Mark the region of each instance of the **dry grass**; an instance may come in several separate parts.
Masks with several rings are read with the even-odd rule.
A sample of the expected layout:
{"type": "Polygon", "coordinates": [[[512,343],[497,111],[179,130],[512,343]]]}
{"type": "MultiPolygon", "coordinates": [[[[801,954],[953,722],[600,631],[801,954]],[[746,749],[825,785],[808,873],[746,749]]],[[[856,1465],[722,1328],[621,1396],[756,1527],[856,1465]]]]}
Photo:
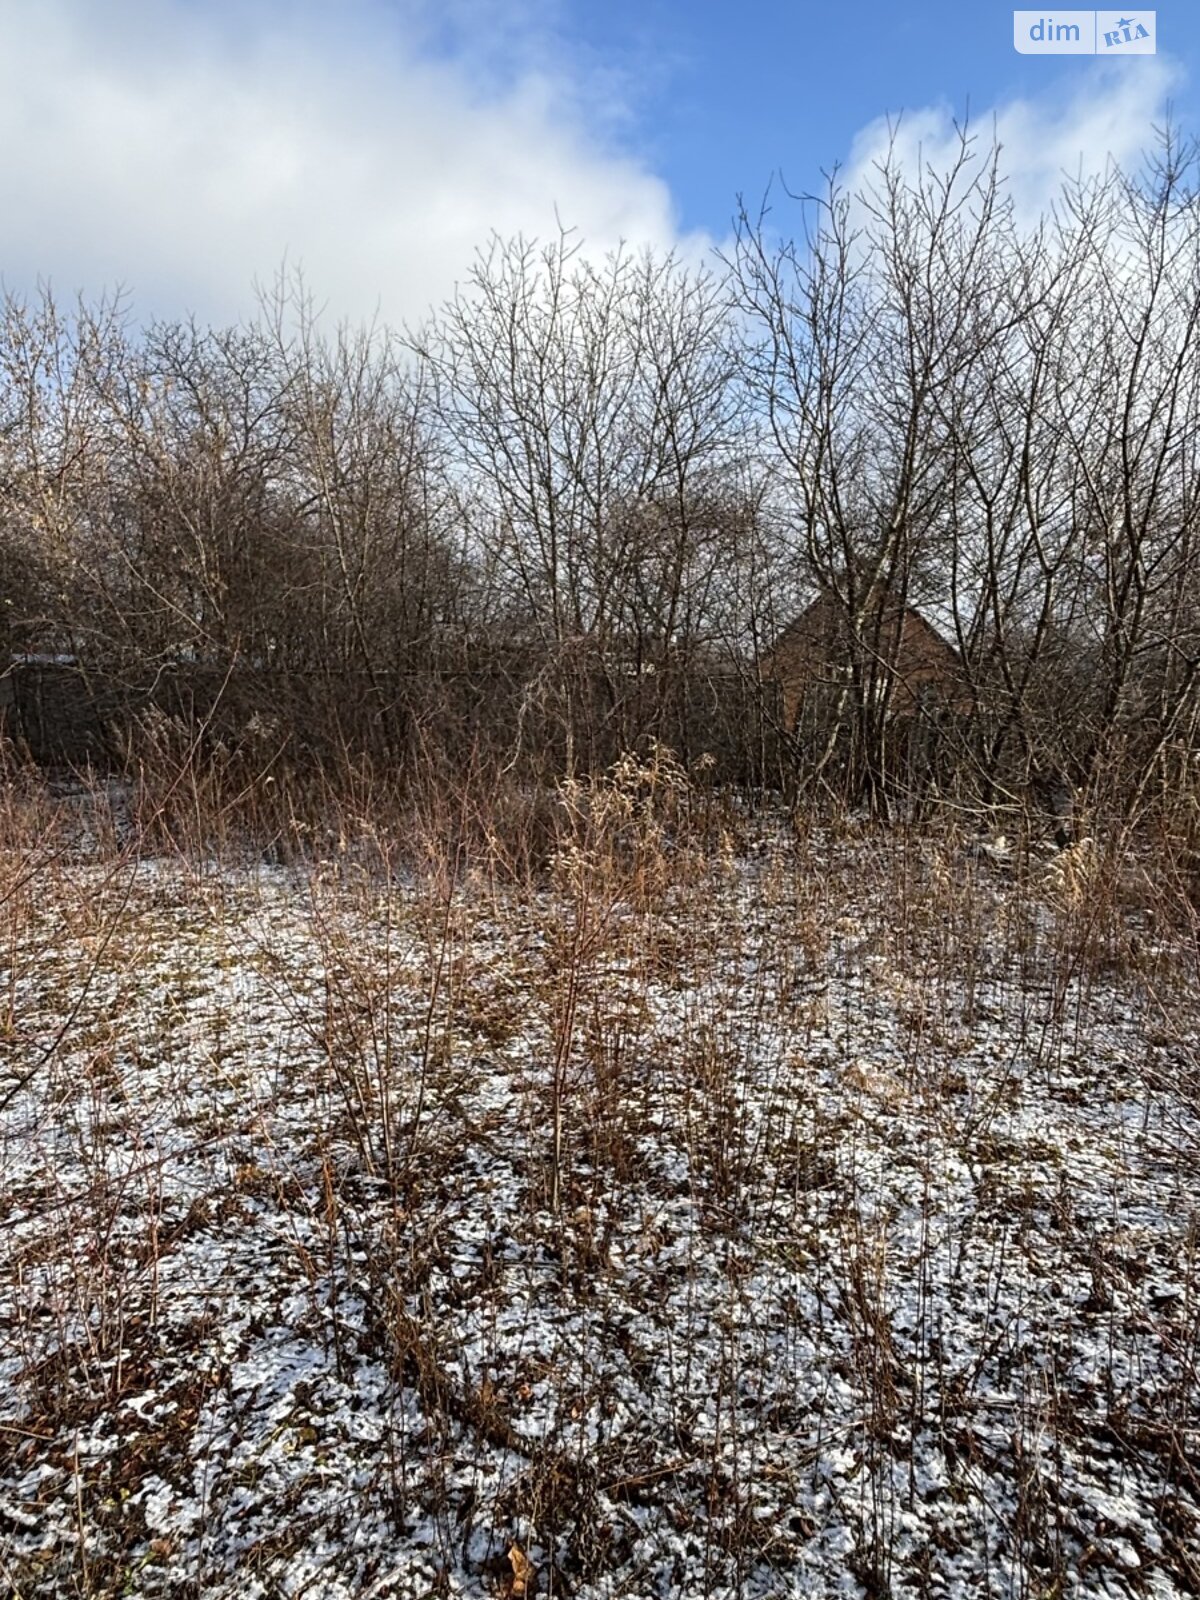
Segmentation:
{"type": "Polygon", "coordinates": [[[664,750],[547,797],[480,781],[408,801],[351,785],[322,813],[277,797],[253,817],[190,782],[53,799],[35,783],[10,785],[1,818],[0,1579],[17,1595],[829,1594],[1165,1595],[1197,1593],[1200,1291],[1198,947],[1185,853],[1125,845],[993,859],[950,830],[795,829],[695,786],[664,750]]]}

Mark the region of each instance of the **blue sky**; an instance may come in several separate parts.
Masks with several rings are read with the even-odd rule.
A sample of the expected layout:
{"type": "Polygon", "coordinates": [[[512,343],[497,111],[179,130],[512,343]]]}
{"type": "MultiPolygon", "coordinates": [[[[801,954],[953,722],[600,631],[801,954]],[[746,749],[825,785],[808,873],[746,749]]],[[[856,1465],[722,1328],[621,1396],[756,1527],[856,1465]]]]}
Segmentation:
{"type": "Polygon", "coordinates": [[[952,117],[967,107],[985,137],[998,118],[1015,195],[1031,213],[1048,203],[1064,166],[1134,160],[1170,103],[1185,129],[1196,125],[1200,8],[1191,0],[1158,10],[1159,56],[1118,62],[1021,56],[1012,49],[1012,8],[931,0],[921,5],[691,0],[169,0],[0,0],[0,143],[20,158],[0,164],[1,270],[6,287],[23,293],[47,277],[61,295],[125,287],[138,313],[228,321],[254,312],[255,291],[286,263],[303,268],[314,294],[338,316],[413,321],[460,282],[490,231],[546,237],[561,219],[601,251],[623,240],[701,258],[726,236],[738,192],[755,202],[775,172],[794,189],[810,188],[834,162],[860,177],[881,145],[881,118],[903,114],[908,155],[936,159],[949,148],[952,117]]]}
{"type": "MultiPolygon", "coordinates": [[[[768,2],[757,0],[608,0],[602,5],[573,0],[559,25],[617,68],[625,68],[638,106],[629,135],[670,183],[685,225],[720,232],[727,223],[736,192],[756,193],[772,169],[781,169],[791,187],[804,186],[834,160],[846,161],[856,132],[880,116],[939,104],[982,114],[1019,98],[1063,103],[1100,74],[1089,58],[1023,56],[1012,47],[1012,8],[966,0],[917,0],[917,4],[768,2]]],[[[1157,9],[1159,48],[1182,69],[1173,97],[1179,115],[1194,124],[1191,71],[1200,67],[1200,6],[1192,0],[1157,9]]],[[[1118,69],[1128,75],[1146,72],[1145,60],[1127,60],[1118,69]]]]}

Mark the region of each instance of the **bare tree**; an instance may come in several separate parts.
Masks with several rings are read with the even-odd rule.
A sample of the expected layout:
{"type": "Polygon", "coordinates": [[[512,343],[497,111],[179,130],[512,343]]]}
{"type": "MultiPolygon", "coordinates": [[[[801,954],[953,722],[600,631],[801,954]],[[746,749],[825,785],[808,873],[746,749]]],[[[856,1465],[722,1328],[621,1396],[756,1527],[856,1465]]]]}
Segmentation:
{"type": "Polygon", "coordinates": [[[743,214],[730,266],[750,332],[746,371],[769,424],[777,477],[791,507],[794,557],[812,585],[834,595],[844,614],[851,653],[816,747],[798,753],[807,770],[819,778],[841,754],[846,793],[878,799],[891,735],[888,603],[926,605],[956,641],[976,710],[961,749],[986,798],[1049,769],[1094,783],[1102,770],[1142,793],[1163,750],[1194,715],[1195,346],[1200,299],[1193,153],[1170,140],[1142,173],[1066,183],[1054,213],[1032,228],[1018,225],[1003,192],[997,147],[981,153],[965,128],[944,171],[904,163],[894,143],[856,194],[831,181],[823,198],[807,202],[802,242],[774,240],[767,212],[743,214]]]}
{"type": "Polygon", "coordinates": [[[548,248],[496,240],[477,261],[468,284],[411,343],[433,375],[438,413],[451,448],[472,484],[472,532],[477,549],[507,587],[509,625],[554,663],[571,767],[593,684],[606,684],[609,717],[623,700],[625,677],[661,670],[670,657],[685,657],[714,625],[711,610],[719,567],[728,559],[733,480],[738,466],[740,394],[722,284],[705,272],[690,272],[672,259],[617,252],[598,265],[565,231],[548,248]]]}

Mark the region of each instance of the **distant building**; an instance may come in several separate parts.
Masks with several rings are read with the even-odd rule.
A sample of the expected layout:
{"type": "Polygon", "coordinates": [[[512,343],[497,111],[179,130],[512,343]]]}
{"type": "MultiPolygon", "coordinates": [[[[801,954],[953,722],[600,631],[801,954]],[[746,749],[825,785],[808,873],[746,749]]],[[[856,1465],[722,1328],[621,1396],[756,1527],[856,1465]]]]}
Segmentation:
{"type": "Polygon", "coordinates": [[[909,719],[924,711],[969,712],[972,704],[959,653],[916,608],[887,595],[863,620],[861,642],[856,645],[844,602],[833,591],[825,591],[787,626],[760,662],[760,678],[779,686],[784,727],[793,733],[807,712],[822,712],[833,705],[854,678],[855,667],[866,692],[881,699],[886,693],[889,715],[909,719]]]}

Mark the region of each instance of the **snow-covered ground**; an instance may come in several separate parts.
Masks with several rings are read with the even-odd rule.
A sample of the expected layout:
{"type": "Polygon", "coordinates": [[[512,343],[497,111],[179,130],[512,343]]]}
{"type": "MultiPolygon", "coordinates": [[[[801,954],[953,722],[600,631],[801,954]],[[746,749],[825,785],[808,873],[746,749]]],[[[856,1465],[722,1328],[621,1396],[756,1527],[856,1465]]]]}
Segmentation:
{"type": "Polygon", "coordinates": [[[353,869],[190,873],[158,863],[76,864],[8,896],[0,995],[0,1579],[15,1594],[270,1596],[1170,1596],[1200,1593],[1200,992],[1195,954],[1128,907],[1098,930],[1085,883],[1023,885],[948,841],[775,838],[692,862],[676,882],[618,881],[569,862],[554,888],[520,892],[465,873],[446,888],[353,869]]]}

